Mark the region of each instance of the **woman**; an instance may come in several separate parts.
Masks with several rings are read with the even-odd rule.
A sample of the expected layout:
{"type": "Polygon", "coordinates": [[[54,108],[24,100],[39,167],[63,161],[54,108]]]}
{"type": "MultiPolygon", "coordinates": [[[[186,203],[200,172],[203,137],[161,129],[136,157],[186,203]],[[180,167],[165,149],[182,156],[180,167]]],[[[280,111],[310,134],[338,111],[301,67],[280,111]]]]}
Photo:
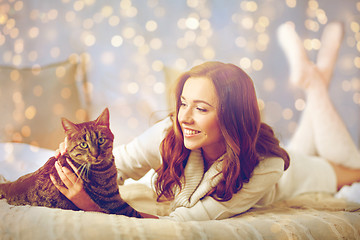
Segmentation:
{"type": "MultiPolygon", "coordinates": [[[[175,93],[176,101],[176,110],[173,116],[160,122],[130,143],[113,150],[121,181],[129,177],[138,179],[151,169],[156,169],[157,176],[154,184],[158,199],[172,200],[172,211],[168,217],[177,221],[220,219],[228,218],[246,211],[252,207],[261,206],[305,192],[320,191],[333,193],[342,186],[360,180],[360,156],[355,146],[338,116],[334,110],[327,95],[325,82],[317,67],[310,64],[303,64],[308,69],[307,76],[299,78],[298,85],[303,85],[304,79],[311,79],[311,83],[306,85],[305,90],[308,94],[307,108],[291,146],[303,146],[296,143],[303,140],[303,136],[309,136],[308,142],[312,142],[320,157],[309,156],[290,151],[291,161],[290,168],[283,174],[289,166],[290,160],[288,153],[281,148],[271,128],[260,121],[260,115],[253,83],[246,73],[234,65],[217,62],[207,62],[192,69],[179,77],[175,93]],[[340,142],[338,135],[343,135],[349,148],[344,151],[353,150],[350,156],[340,148],[335,155],[327,156],[325,150],[330,139],[340,142]],[[324,132],[323,126],[318,119],[337,119],[334,127],[338,128],[335,135],[329,134],[327,143],[318,139],[324,132]],[[327,107],[321,114],[313,114],[321,107],[327,107]],[[312,135],[304,135],[302,131],[312,131],[312,135]],[[338,155],[347,159],[336,159],[338,155]],[[333,160],[332,164],[324,159],[333,160]],[[312,124],[309,129],[307,124],[312,124]]],[[[67,169],[56,166],[59,174],[67,187],[58,187],[60,191],[82,209],[94,211],[102,211],[86,194],[76,176],[67,169]]],[[[286,30],[296,40],[296,34],[287,26],[286,30]]],[[[143,217],[158,217],[142,213],[143,217]]]]}

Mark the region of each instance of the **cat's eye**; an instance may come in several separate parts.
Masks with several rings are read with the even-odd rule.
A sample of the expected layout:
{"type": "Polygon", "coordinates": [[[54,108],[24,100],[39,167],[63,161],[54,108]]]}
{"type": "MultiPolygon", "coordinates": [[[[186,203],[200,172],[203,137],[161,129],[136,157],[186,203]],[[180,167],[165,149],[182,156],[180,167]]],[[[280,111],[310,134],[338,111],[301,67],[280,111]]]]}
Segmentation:
{"type": "Polygon", "coordinates": [[[87,148],[88,146],[89,145],[85,142],[81,142],[80,145],[81,148],[87,148]]]}
{"type": "Polygon", "coordinates": [[[105,138],[99,138],[98,141],[99,144],[103,144],[105,142],[105,138]]]}

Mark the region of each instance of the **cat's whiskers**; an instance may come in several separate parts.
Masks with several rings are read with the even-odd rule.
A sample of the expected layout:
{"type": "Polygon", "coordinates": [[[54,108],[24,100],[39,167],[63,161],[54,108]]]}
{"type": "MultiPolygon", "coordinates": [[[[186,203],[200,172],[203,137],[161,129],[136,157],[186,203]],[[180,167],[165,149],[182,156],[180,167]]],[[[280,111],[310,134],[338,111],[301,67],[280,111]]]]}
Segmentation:
{"type": "Polygon", "coordinates": [[[89,173],[91,164],[90,163],[86,163],[85,170],[86,168],[86,179],[89,179],[89,173]]]}
{"type": "Polygon", "coordinates": [[[78,170],[79,170],[78,175],[79,173],[79,177],[81,177],[83,179],[88,180],[88,174],[89,170],[88,163],[84,163],[82,164],[81,164],[78,170]]]}
{"type": "Polygon", "coordinates": [[[78,176],[81,177],[82,177],[83,171],[83,164],[79,166],[81,167],[78,168],[78,176]]]}

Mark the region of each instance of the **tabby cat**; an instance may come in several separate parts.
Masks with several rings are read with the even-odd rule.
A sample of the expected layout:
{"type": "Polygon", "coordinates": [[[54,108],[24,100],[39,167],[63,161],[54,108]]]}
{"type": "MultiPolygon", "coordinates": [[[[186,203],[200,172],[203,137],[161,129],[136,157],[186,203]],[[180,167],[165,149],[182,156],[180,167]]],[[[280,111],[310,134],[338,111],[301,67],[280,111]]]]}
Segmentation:
{"type": "Polygon", "coordinates": [[[114,136],[109,127],[109,110],[106,108],[96,120],[77,124],[63,118],[62,122],[68,141],[66,154],[58,158],[52,157],[41,167],[36,171],[23,176],[16,181],[0,184],[0,198],[6,198],[9,204],[16,205],[27,205],[42,206],[65,209],[80,210],[58,190],[51,181],[49,175],[52,174],[58,183],[64,185],[58,175],[54,165],[57,160],[64,166],[72,170],[66,160],[67,157],[78,170],[78,173],[84,184],[84,188],[93,201],[99,205],[106,213],[123,215],[141,218],[141,215],[134,209],[121,199],[118,188],[117,181],[117,172],[112,152],[114,136]]]}

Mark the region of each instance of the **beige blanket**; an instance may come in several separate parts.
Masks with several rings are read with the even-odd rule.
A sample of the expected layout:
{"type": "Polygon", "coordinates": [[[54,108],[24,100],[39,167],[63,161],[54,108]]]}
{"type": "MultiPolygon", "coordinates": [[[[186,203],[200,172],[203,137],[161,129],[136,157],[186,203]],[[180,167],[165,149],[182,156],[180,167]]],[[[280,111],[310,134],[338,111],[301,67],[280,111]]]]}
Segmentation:
{"type": "MultiPolygon", "coordinates": [[[[4,200],[0,200],[0,239],[143,239],[272,239],[360,239],[360,204],[352,203],[326,195],[318,193],[299,196],[293,199],[276,203],[265,208],[253,209],[232,219],[206,221],[174,222],[170,220],[148,219],[138,219],[92,212],[74,211],[28,206],[11,206],[4,200]]],[[[164,203],[157,203],[154,199],[154,194],[151,189],[142,184],[132,184],[121,187],[121,194],[130,204],[139,210],[152,214],[166,215],[168,211],[168,205],[164,203]]]]}

